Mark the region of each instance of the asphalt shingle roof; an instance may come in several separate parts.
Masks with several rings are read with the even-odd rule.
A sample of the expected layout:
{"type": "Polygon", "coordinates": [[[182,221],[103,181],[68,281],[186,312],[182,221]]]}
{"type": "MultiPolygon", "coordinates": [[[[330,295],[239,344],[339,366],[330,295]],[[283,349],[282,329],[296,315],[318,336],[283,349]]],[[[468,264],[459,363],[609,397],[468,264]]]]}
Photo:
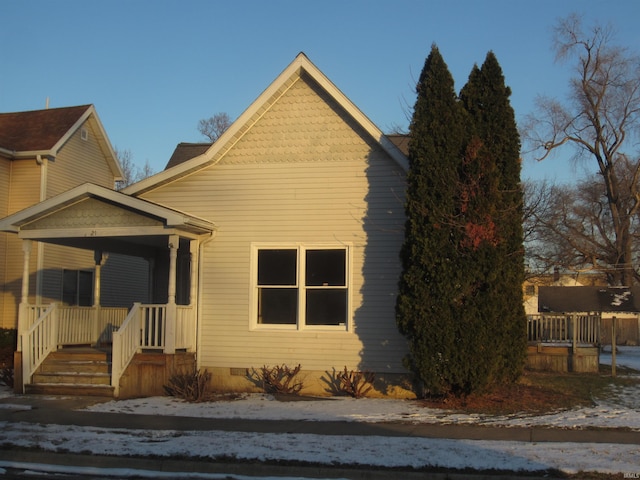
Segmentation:
{"type": "Polygon", "coordinates": [[[186,143],[184,142],[177,145],[172,155],[165,168],[165,170],[180,164],[206,152],[209,147],[211,147],[212,143],[186,143]]]}
{"type": "Polygon", "coordinates": [[[79,106],[20,112],[6,113],[0,113],[0,147],[16,152],[50,150],[64,136],[91,105],[79,106]]]}

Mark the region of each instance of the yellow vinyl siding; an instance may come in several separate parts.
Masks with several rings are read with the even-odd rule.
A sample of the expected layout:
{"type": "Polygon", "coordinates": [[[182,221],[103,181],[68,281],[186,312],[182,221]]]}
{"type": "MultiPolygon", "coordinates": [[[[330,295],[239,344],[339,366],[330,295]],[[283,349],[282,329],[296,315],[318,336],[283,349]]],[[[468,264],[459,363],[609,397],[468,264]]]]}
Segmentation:
{"type": "MultiPolygon", "coordinates": [[[[15,234],[6,234],[6,260],[4,264],[4,301],[3,309],[0,313],[1,317],[1,322],[4,328],[15,328],[17,324],[17,316],[18,308],[21,298],[21,291],[23,267],[23,251],[22,242],[15,234]]],[[[41,167],[37,165],[35,159],[11,160],[9,195],[7,209],[7,214],[12,214],[38,202],[40,197],[40,185],[41,167]]],[[[36,289],[35,280],[37,261],[37,244],[33,243],[30,261],[30,300],[34,302],[36,289]]]]}
{"type": "Polygon", "coordinates": [[[323,371],[334,368],[365,368],[383,372],[401,373],[405,344],[396,327],[394,309],[399,266],[398,256],[403,237],[404,212],[403,207],[404,177],[401,169],[309,79],[299,78],[288,89],[215,165],[146,194],[145,198],[211,220],[219,226],[215,239],[207,245],[202,257],[201,346],[199,357],[202,366],[248,368],[277,363],[302,364],[304,369],[323,371]],[[250,257],[252,243],[271,243],[283,244],[295,242],[306,244],[349,245],[351,258],[350,292],[353,317],[349,331],[327,330],[278,331],[252,328],[249,299],[251,286],[250,257]]]}
{"type": "Polygon", "coordinates": [[[114,188],[114,178],[111,170],[100,147],[92,120],[90,118],[84,125],[75,132],[61,149],[56,159],[48,164],[47,198],[54,196],[78,185],[88,182],[109,188],[114,188]],[[87,130],[87,140],[82,140],[81,132],[83,128],[87,130]]]}

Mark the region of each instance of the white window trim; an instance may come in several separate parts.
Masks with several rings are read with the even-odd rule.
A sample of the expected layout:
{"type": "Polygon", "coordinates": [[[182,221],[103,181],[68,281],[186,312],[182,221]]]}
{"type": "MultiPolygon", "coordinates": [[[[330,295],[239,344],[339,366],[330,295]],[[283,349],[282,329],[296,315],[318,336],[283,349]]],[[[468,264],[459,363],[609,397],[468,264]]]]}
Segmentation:
{"type": "Polygon", "coordinates": [[[251,243],[250,264],[250,292],[249,296],[250,302],[250,329],[261,331],[315,331],[348,332],[352,330],[352,291],[353,287],[352,270],[352,258],[353,246],[349,243],[311,243],[296,242],[292,243],[251,243]],[[306,295],[300,293],[306,291],[304,284],[305,261],[305,250],[328,249],[344,250],[346,254],[345,276],[347,295],[346,325],[306,325],[305,321],[306,301],[306,295]],[[258,252],[265,249],[297,249],[297,276],[298,306],[297,323],[293,325],[279,324],[258,324],[258,287],[257,283],[258,265],[258,252]]]}

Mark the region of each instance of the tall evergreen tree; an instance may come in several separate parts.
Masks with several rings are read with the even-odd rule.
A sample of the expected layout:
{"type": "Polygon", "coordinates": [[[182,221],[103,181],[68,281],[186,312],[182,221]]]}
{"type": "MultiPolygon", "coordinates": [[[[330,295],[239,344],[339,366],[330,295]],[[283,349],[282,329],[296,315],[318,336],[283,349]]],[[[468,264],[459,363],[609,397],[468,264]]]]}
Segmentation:
{"type": "Polygon", "coordinates": [[[426,60],[417,85],[417,97],[410,129],[409,158],[410,167],[407,177],[407,184],[405,240],[401,253],[403,269],[396,306],[396,316],[399,329],[408,339],[409,353],[404,363],[415,375],[418,382],[430,394],[447,393],[450,388],[449,373],[451,360],[456,354],[456,324],[454,303],[463,275],[457,267],[456,252],[458,232],[450,227],[450,218],[455,217],[457,176],[465,143],[464,115],[454,90],[454,81],[435,44],[426,60]]]}
{"type": "Polygon", "coordinates": [[[467,83],[461,92],[460,98],[471,119],[475,159],[466,163],[466,179],[472,178],[480,200],[472,202],[475,213],[467,220],[482,237],[476,239],[477,257],[473,260],[479,289],[476,301],[482,322],[490,329],[483,335],[488,347],[484,374],[488,383],[516,379],[522,371],[526,349],[526,319],[523,305],[522,286],[524,279],[524,256],[522,222],[522,194],[520,182],[520,142],[514,113],[509,100],[511,90],[506,86],[501,68],[494,54],[489,52],[481,68],[474,67],[467,83]]]}
{"type": "Polygon", "coordinates": [[[521,371],[526,347],[521,287],[524,276],[522,237],[522,197],[520,186],[519,139],[513,112],[508,99],[510,94],[495,56],[490,51],[481,69],[474,68],[458,100],[451,76],[435,45],[425,63],[417,88],[417,99],[410,128],[409,161],[407,188],[405,241],[401,254],[403,268],[396,308],[397,324],[408,340],[410,351],[405,363],[428,394],[450,394],[463,395],[480,390],[492,383],[516,378],[521,371]]]}

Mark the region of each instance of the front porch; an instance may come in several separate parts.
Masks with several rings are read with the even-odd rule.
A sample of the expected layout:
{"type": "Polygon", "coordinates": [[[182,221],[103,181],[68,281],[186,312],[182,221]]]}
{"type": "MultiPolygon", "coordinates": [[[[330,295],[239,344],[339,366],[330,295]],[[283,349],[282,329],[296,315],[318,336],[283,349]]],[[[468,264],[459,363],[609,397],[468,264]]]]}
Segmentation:
{"type": "MultiPolygon", "coordinates": [[[[50,355],[65,347],[77,346],[110,347],[108,366],[108,382],[114,397],[152,395],[163,388],[160,380],[150,382],[148,387],[132,387],[145,384],[149,372],[139,368],[135,381],[126,380],[138,357],[143,355],[165,372],[181,363],[194,364],[196,347],[200,266],[202,245],[213,238],[215,226],[212,222],[93,184],[84,184],[0,220],[0,230],[17,234],[23,245],[22,281],[18,311],[18,342],[14,365],[16,371],[15,386],[16,392],[23,392],[35,381],[52,377],[47,375],[38,377],[40,368],[50,355]],[[32,262],[31,253],[37,243],[68,247],[93,252],[93,267],[83,287],[90,291],[84,298],[88,306],[70,306],[62,285],[45,295],[41,287],[33,288],[29,278],[41,279],[45,261],[32,262]],[[143,301],[137,302],[138,294],[126,301],[115,295],[102,299],[103,268],[111,255],[120,259],[112,271],[110,279],[134,280],[146,287],[143,301]],[[141,258],[148,263],[148,274],[140,275],[123,260],[124,256],[141,258]],[[39,300],[46,296],[50,303],[39,300]]],[[[49,270],[64,269],[67,261],[63,253],[48,259],[49,270]]],[[[70,378],[62,376],[61,384],[70,378]]],[[[150,377],[166,378],[164,374],[150,377]]]]}
{"type": "Polygon", "coordinates": [[[177,369],[195,367],[195,342],[196,334],[195,309],[190,306],[174,305],[156,305],[135,303],[132,308],[82,307],[68,307],[55,303],[48,306],[29,305],[24,308],[28,330],[19,337],[19,347],[15,357],[16,391],[28,393],[47,393],[108,396],[123,398],[161,394],[169,376],[177,369]]]}

